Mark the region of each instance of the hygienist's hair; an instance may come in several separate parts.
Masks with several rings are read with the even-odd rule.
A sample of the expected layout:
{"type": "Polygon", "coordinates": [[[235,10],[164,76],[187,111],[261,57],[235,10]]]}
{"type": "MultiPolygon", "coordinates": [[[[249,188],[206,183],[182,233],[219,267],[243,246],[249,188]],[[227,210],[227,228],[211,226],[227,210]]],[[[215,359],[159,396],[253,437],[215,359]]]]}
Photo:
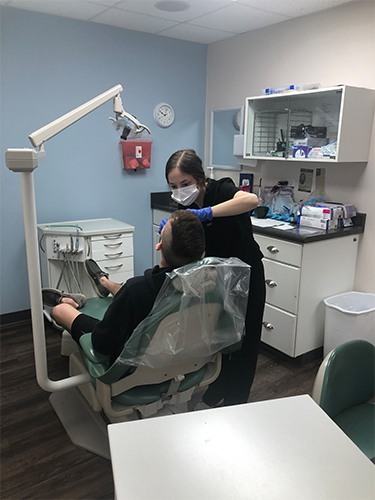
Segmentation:
{"type": "Polygon", "coordinates": [[[205,235],[203,227],[198,217],[188,210],[177,210],[171,214],[170,220],[170,224],[163,229],[161,236],[162,245],[161,250],[165,260],[168,265],[175,268],[183,266],[199,260],[203,255],[205,248],[205,235]]]}
{"type": "Polygon", "coordinates": [[[179,150],[172,154],[166,163],[165,174],[167,182],[169,183],[169,174],[173,169],[178,168],[184,173],[192,176],[197,182],[198,186],[205,184],[206,178],[201,159],[196,153],[193,149],[186,149],[184,150],[179,150]]]}

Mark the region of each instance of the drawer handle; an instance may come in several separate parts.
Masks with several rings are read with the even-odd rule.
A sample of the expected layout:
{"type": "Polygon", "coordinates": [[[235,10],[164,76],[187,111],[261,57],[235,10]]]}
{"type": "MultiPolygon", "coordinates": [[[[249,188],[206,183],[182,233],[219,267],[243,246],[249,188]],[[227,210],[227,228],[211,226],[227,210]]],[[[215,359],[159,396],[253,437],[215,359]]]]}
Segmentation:
{"type": "Polygon", "coordinates": [[[124,265],[122,264],[118,264],[120,265],[112,266],[104,266],[106,270],[111,271],[115,271],[119,269],[124,265]]]}
{"type": "Polygon", "coordinates": [[[275,254],[279,252],[279,249],[277,247],[270,245],[272,246],[268,246],[267,249],[270,253],[275,254]]]}
{"type": "Polygon", "coordinates": [[[119,234],[107,235],[103,235],[104,239],[117,239],[121,237],[123,233],[117,233],[119,234]]]}
{"type": "Polygon", "coordinates": [[[274,328],[274,327],[271,323],[264,321],[262,323],[264,327],[268,330],[273,330],[274,328]]]}
{"type": "Polygon", "coordinates": [[[277,283],[274,280],[268,279],[266,280],[265,281],[266,285],[270,287],[271,288],[277,287],[277,283]]]}
{"type": "Polygon", "coordinates": [[[123,254],[122,250],[121,252],[119,252],[112,254],[105,254],[104,253],[105,257],[109,258],[113,258],[111,259],[119,257],[123,254]]]}
{"type": "Polygon", "coordinates": [[[111,243],[104,244],[104,247],[109,248],[116,248],[120,247],[123,243],[124,242],[118,242],[120,243],[115,243],[109,244],[111,243]]]}

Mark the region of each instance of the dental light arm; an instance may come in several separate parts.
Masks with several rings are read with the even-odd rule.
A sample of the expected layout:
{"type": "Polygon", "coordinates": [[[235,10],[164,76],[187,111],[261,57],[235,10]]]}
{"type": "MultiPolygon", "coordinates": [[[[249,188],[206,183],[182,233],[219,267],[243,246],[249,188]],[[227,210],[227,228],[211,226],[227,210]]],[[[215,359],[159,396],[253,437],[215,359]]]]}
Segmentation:
{"type": "Polygon", "coordinates": [[[45,126],[30,134],[29,137],[30,142],[36,147],[40,147],[47,141],[79,120],[105,103],[112,98],[116,98],[123,89],[121,85],[117,85],[84,104],[69,112],[45,126]]]}
{"type": "Polygon", "coordinates": [[[39,148],[38,151],[31,149],[7,149],[6,154],[6,163],[8,168],[13,171],[18,172],[32,171],[37,168],[39,159],[45,155],[44,143],[105,103],[109,100],[113,98],[113,110],[115,114],[115,118],[110,118],[115,124],[116,129],[122,129],[126,128],[130,129],[126,124],[130,122],[134,126],[132,130],[134,134],[140,134],[145,130],[150,134],[150,129],[145,125],[141,124],[136,117],[124,110],[120,94],[123,89],[121,85],[117,85],[82,105],[46,125],[32,133],[28,137],[33,146],[39,148]]]}
{"type": "Polygon", "coordinates": [[[51,392],[63,390],[89,382],[90,378],[88,374],[74,376],[54,381],[48,378],[47,358],[41,286],[41,279],[37,232],[37,224],[33,172],[38,165],[39,158],[44,154],[44,143],[108,101],[113,98],[113,103],[116,120],[125,118],[135,125],[135,133],[139,133],[146,129],[149,133],[147,126],[143,125],[132,115],[124,111],[119,93],[123,90],[122,85],[118,85],[105,92],[29,135],[29,139],[35,148],[39,148],[37,151],[33,149],[7,149],[5,155],[7,168],[21,174],[21,182],[25,236],[31,310],[36,375],[38,383],[42,389],[51,392]]]}

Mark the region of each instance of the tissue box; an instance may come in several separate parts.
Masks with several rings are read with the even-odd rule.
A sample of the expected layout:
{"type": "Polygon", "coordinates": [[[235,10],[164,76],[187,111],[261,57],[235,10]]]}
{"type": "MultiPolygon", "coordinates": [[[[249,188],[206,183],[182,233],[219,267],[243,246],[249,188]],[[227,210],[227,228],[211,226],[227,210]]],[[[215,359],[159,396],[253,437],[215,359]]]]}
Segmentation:
{"type": "Polygon", "coordinates": [[[311,148],[324,146],[328,144],[328,139],[326,138],[307,137],[303,139],[294,139],[293,142],[293,146],[310,146],[311,148]]]}
{"type": "Polygon", "coordinates": [[[302,215],[299,218],[298,224],[301,226],[308,227],[316,228],[324,230],[335,229],[338,227],[338,220],[336,219],[332,220],[320,219],[316,217],[309,217],[302,215]]]}
{"type": "Polygon", "coordinates": [[[336,206],[329,207],[329,206],[322,205],[314,206],[303,205],[301,208],[301,215],[309,217],[315,217],[320,219],[329,220],[343,218],[343,211],[342,207],[336,206]]]}
{"type": "Polygon", "coordinates": [[[317,203],[316,206],[319,207],[328,207],[339,210],[341,209],[343,214],[343,218],[350,218],[356,216],[357,213],[356,208],[354,205],[350,204],[331,202],[324,202],[320,203],[317,203]]]}

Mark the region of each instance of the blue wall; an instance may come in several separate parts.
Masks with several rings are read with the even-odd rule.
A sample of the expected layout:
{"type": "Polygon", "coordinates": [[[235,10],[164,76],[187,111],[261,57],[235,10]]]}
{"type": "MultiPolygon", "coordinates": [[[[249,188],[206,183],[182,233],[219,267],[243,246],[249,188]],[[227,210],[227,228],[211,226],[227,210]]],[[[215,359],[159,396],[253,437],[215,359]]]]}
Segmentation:
{"type": "Polygon", "coordinates": [[[117,84],[124,86],[122,97],[125,109],[132,113],[151,128],[153,143],[151,170],[131,172],[123,170],[118,137],[107,117],[113,116],[111,101],[46,143],[46,157],[34,172],[38,223],[105,217],[119,218],[135,226],[135,271],[137,275],[151,265],[152,247],[150,191],[165,191],[164,166],[167,159],[175,149],[192,147],[202,156],[204,151],[204,136],[207,48],[203,45],[101,25],[34,13],[0,6],[1,28],[1,106],[0,110],[1,130],[1,237],[0,246],[1,278],[0,282],[1,314],[29,309],[29,296],[20,185],[20,176],[6,169],[4,158],[5,148],[29,147],[28,134],[117,84]],[[152,117],[154,106],[161,101],[169,102],[175,107],[176,117],[174,125],[168,129],[157,128],[152,117]]]}

